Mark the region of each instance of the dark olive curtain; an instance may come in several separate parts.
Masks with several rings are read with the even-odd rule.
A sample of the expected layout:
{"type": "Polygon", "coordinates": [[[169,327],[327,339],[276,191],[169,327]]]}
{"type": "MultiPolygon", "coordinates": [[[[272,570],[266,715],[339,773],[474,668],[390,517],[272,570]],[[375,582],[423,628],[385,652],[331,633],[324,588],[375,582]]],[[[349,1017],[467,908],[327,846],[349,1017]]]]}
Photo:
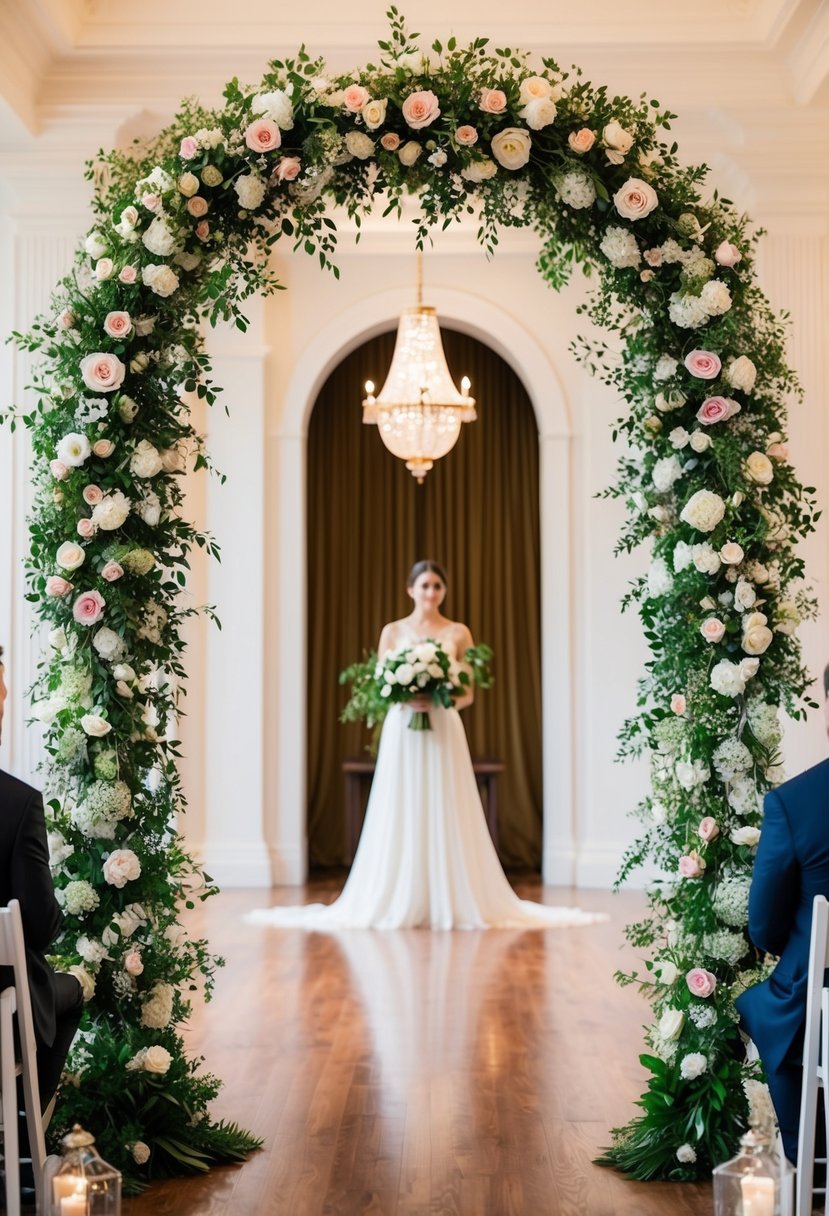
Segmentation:
{"type": "Polygon", "coordinates": [[[360,404],[366,379],[382,385],[391,362],[395,333],[380,335],[351,354],[333,372],[320,393],[310,420],[308,449],[308,829],[311,864],[338,865],[346,859],[343,760],[363,753],[370,736],[358,725],[337,722],[347,692],[336,683],[339,671],[377,645],[382,624],[411,610],[404,582],[413,561],[426,557],[440,562],[447,571],[450,589],[442,611],[468,624],[476,641],[486,641],[495,649],[495,685],[463,713],[472,755],[503,759],[507,769],[499,781],[500,844],[505,865],[539,868],[542,825],[540,575],[538,433],[531,404],[516,374],[492,350],[463,333],[442,329],[447,361],[456,383],[467,373],[477,402],[478,421],[464,426],[455,448],[430,471],[422,486],[383,446],[376,427],[362,425],[360,404]]]}

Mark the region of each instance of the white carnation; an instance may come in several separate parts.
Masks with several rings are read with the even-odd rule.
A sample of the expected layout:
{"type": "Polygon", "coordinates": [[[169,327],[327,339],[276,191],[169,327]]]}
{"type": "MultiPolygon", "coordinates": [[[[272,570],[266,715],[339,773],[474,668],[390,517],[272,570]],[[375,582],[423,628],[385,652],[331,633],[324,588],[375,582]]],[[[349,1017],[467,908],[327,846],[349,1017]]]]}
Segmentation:
{"type": "Polygon", "coordinates": [[[142,242],[149,252],[157,256],[167,257],[176,250],[176,239],[165,216],[156,216],[141,236],[142,242]]]}
{"type": "Polygon", "coordinates": [[[240,206],[247,210],[255,210],[260,206],[266,195],[266,185],[263,179],[256,173],[250,173],[237,178],[234,183],[234,189],[237,194],[240,206]]]}

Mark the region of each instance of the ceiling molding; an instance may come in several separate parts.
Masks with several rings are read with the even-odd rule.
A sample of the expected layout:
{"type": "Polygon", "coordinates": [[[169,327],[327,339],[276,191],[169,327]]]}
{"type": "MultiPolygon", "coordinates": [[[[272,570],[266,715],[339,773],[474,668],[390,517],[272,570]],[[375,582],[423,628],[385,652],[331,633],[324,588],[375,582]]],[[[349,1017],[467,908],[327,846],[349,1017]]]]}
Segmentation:
{"type": "Polygon", "coordinates": [[[829,5],[822,4],[791,53],[789,63],[794,99],[801,105],[808,106],[825,87],[829,78],[829,5]]]}

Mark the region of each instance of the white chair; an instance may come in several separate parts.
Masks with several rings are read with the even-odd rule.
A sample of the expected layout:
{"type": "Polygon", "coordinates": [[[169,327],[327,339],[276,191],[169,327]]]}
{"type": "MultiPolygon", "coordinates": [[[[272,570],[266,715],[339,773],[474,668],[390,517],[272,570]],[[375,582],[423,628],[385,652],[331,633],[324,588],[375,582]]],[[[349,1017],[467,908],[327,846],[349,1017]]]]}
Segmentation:
{"type": "Polygon", "coordinates": [[[826,1186],[813,1187],[814,1164],[826,1164],[826,1157],[815,1159],[815,1144],[818,1092],[822,1091],[824,1124],[829,1134],[829,1112],[827,1108],[827,1062],[829,1058],[829,988],[824,986],[824,976],[829,963],[829,900],[818,894],[813,902],[805,1032],[803,1051],[803,1074],[799,1131],[796,1194],[796,1216],[811,1216],[814,1194],[826,1195],[826,1186]]]}
{"type": "Polygon", "coordinates": [[[19,902],[11,899],[7,907],[0,907],[0,966],[13,969],[14,984],[0,993],[0,1109],[2,1113],[6,1208],[8,1216],[20,1216],[17,1076],[22,1076],[25,1109],[38,1212],[45,1211],[43,1188],[44,1184],[45,1146],[36,1065],[36,1047],[27,975],[26,959],[19,902]],[[16,1011],[20,1062],[16,1058],[13,1015],[16,1011]]]}

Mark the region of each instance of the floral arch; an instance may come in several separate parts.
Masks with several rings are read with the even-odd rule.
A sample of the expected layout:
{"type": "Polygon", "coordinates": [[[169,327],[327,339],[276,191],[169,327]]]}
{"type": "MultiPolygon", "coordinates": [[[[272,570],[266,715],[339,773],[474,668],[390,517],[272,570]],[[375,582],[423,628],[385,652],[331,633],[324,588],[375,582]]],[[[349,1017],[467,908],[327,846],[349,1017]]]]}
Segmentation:
{"type": "Polygon", "coordinates": [[[280,289],[267,258],[276,241],[289,241],[336,275],[334,202],[357,222],[375,205],[399,214],[403,192],[418,192],[417,244],[435,227],[473,216],[481,246],[494,253],[501,226],[530,226],[539,236],[538,272],[556,290],[578,264],[599,283],[586,312],[609,340],[580,343],[574,354],[624,398],[617,479],[606,494],[624,499],[629,511],[618,549],[651,544],[649,574],[631,588],[652,654],[640,686],[640,712],[621,729],[621,755],[648,750],[653,790],[637,809],[643,833],[622,864],[620,881],[648,855],[665,876],[650,886],[648,916],[628,929],[629,940],[650,954],[643,974],[619,977],[640,985],[654,1008],[644,1061],[651,1074],[642,1114],[618,1132],[606,1160],[640,1177],[693,1178],[728,1155],[746,1118],[751,1074],[735,1052],[734,996],[765,973],[745,934],[747,893],[763,792],[776,782],[780,707],[800,716],[808,683],[794,631],[812,603],[796,586],[804,571],[791,542],[814,527],[815,504],[786,461],[784,397],[799,388],[783,354],[785,328],[757,287],[750,222],[717,194],[703,201],[704,167],[684,168],[664,136],[673,116],[648,98],[613,97],[547,58],[536,68],[520,50],[435,43],[425,56],[394,7],[378,63],[334,79],[302,49],[294,60],[274,61],[257,88],[228,84],[220,113],[187,100],[173,123],[148,144],[105,154],[90,168],[96,220],[45,315],[17,342],[41,355],[34,404],[22,417],[32,432],[36,497],[30,524],[29,597],[52,632],[35,691],[34,716],[46,724],[51,861],[66,919],[58,960],[78,976],[90,1004],[56,1126],[78,1119],[96,1129],[101,1148],[138,1186],[151,1175],[239,1156],[258,1142],[249,1132],[211,1121],[207,1107],[219,1084],[186,1055],[178,1028],[200,983],[209,995],[217,960],[179,925],[179,909],[215,892],[171,826],[184,805],[171,726],[185,673],[180,628],[192,609],[181,601],[191,546],[216,547],[180,516],[184,463],[211,467],[180,393],[217,400],[198,325],[224,317],[245,331],[244,300],[280,289]]]}

